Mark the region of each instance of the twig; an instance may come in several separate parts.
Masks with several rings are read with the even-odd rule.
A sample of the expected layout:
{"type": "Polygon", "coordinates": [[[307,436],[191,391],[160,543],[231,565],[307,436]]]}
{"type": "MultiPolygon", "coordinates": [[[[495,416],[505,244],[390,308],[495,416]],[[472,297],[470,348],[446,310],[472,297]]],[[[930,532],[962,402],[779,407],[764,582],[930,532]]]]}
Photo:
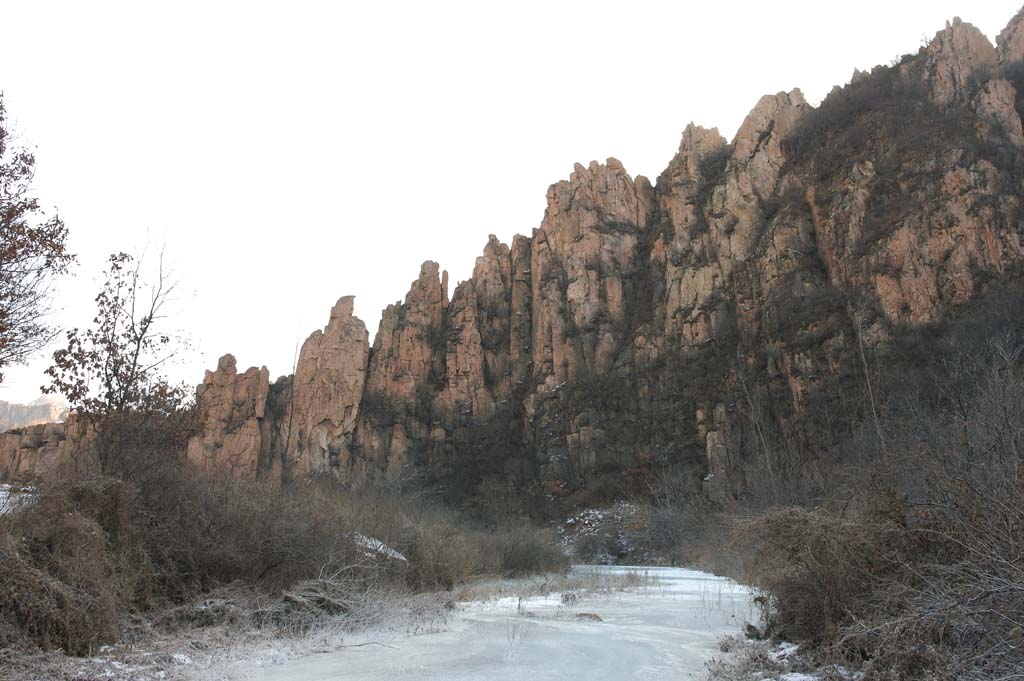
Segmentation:
{"type": "Polygon", "coordinates": [[[341,645],[337,647],[340,648],[361,647],[371,645],[378,645],[387,648],[395,650],[399,650],[399,648],[390,645],[375,641],[365,642],[366,643],[357,644],[341,645]]]}

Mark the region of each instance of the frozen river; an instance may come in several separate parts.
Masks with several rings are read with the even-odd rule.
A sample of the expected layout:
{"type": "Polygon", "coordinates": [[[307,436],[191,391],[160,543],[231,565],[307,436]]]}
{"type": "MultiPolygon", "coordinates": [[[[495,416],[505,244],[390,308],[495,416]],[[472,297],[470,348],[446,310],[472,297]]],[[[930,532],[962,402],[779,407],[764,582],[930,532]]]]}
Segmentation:
{"type": "Polygon", "coordinates": [[[479,680],[485,681],[566,679],[617,680],[705,678],[705,662],[718,655],[718,640],[725,635],[739,633],[744,623],[757,619],[749,590],[726,579],[699,572],[674,568],[636,568],[580,566],[573,571],[582,572],[641,570],[658,580],[653,586],[565,603],[559,595],[460,604],[458,614],[440,631],[391,639],[375,644],[312,655],[260,670],[254,678],[270,681],[396,680],[401,679],[460,681],[479,680]]]}

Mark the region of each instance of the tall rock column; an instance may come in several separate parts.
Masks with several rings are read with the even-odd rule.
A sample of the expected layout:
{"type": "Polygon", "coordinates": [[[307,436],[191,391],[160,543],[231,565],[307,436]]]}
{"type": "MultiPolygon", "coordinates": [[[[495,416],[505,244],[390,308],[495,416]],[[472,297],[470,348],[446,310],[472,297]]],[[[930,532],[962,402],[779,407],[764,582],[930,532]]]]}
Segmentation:
{"type": "Polygon", "coordinates": [[[197,387],[197,410],[203,431],[188,442],[187,458],[191,464],[206,472],[227,472],[242,477],[255,477],[259,470],[262,445],[261,424],[264,417],[269,384],[269,374],[266,367],[249,369],[241,374],[237,373],[235,356],[228,354],[220,358],[217,369],[213,372],[207,371],[203,383],[197,387]]]}
{"type": "Polygon", "coordinates": [[[607,372],[613,364],[626,336],[626,276],[641,265],[638,255],[641,233],[653,208],[653,192],[647,179],[639,175],[635,182],[616,159],[608,159],[606,166],[592,162],[588,169],[578,164],[569,179],[551,186],[547,195],[548,204],[541,227],[535,231],[532,243],[532,355],[534,380],[546,390],[574,379],[584,371],[607,372]]]}
{"type": "Polygon", "coordinates": [[[287,449],[285,459],[294,473],[314,475],[333,472],[344,478],[351,464],[351,444],[365,384],[369,351],[368,334],[364,323],[353,315],[353,296],[347,296],[340,299],[331,311],[329,322],[324,331],[316,330],[304,343],[299,355],[289,408],[283,424],[287,434],[287,449]]]}
{"type": "Polygon", "coordinates": [[[385,472],[390,477],[400,477],[403,468],[428,447],[433,424],[432,405],[445,377],[445,355],[444,316],[448,306],[447,273],[439,276],[439,264],[429,261],[424,263],[404,302],[388,306],[384,311],[370,356],[364,393],[363,413],[357,425],[355,440],[364,468],[385,472]]]}

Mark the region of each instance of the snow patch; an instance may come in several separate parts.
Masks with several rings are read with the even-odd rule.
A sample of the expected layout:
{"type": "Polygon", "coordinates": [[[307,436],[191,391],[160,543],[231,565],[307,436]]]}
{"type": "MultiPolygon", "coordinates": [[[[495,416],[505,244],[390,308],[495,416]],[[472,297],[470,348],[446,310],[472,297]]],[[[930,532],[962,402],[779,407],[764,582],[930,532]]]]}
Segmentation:
{"type": "Polygon", "coordinates": [[[0,483],[0,515],[11,513],[30,504],[35,493],[32,487],[17,487],[4,483],[0,483]]]}
{"type": "Polygon", "coordinates": [[[404,555],[377,539],[363,535],[358,532],[353,535],[355,543],[364,549],[364,553],[370,557],[384,557],[405,562],[407,562],[407,558],[404,555]]]}
{"type": "MultiPolygon", "coordinates": [[[[794,643],[782,642],[773,650],[768,652],[768,656],[775,661],[782,661],[793,657],[799,652],[799,645],[794,643]]],[[[790,681],[800,681],[798,680],[794,679],[790,681]]]]}

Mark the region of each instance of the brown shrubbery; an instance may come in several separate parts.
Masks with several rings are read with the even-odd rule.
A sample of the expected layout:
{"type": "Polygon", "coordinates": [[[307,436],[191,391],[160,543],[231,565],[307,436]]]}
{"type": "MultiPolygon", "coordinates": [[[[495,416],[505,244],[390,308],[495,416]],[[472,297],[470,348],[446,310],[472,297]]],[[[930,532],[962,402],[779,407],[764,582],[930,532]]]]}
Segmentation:
{"type": "Polygon", "coordinates": [[[258,625],[295,621],[294,610],[301,605],[304,621],[315,614],[337,615],[330,607],[308,609],[308,603],[344,602],[344,593],[357,600],[369,588],[394,590],[449,588],[474,576],[563,570],[567,564],[553,535],[511,520],[494,530],[475,529],[453,512],[426,502],[377,489],[349,490],[327,480],[289,485],[196,475],[180,462],[181,441],[189,432],[189,414],[127,414],[110,417],[92,444],[70,465],[39,484],[29,505],[0,519],[0,632],[14,630],[46,649],[61,648],[72,654],[87,654],[100,644],[115,641],[126,612],[171,607],[219,586],[235,583],[253,586],[279,600],[254,621],[258,625]],[[375,538],[407,557],[406,562],[365,548],[356,535],[375,538]]]}
{"type": "Polygon", "coordinates": [[[1024,629],[1024,375],[1024,347],[1017,336],[994,341],[987,352],[946,364],[945,388],[925,404],[890,408],[874,463],[841,495],[814,509],[778,509],[744,525],[745,538],[753,550],[750,572],[766,591],[768,634],[806,642],[844,661],[863,663],[871,678],[981,678],[1024,674],[1024,649],[1019,645],[1024,629]]]}
{"type": "MultiPolygon", "coordinates": [[[[832,441],[816,440],[814,452],[801,452],[774,434],[741,438],[748,448],[733,480],[710,479],[702,485],[682,474],[656,482],[645,510],[650,536],[647,545],[669,559],[734,576],[761,589],[765,635],[797,642],[824,664],[839,662],[865,671],[865,679],[1018,678],[1024,676],[1024,328],[1020,323],[1021,295],[1006,292],[989,297],[977,316],[941,326],[908,330],[883,354],[865,356],[865,368],[873,377],[859,405],[854,396],[846,396],[848,427],[832,441]]],[[[745,407],[752,430],[759,422],[756,395],[745,407]]]]}

